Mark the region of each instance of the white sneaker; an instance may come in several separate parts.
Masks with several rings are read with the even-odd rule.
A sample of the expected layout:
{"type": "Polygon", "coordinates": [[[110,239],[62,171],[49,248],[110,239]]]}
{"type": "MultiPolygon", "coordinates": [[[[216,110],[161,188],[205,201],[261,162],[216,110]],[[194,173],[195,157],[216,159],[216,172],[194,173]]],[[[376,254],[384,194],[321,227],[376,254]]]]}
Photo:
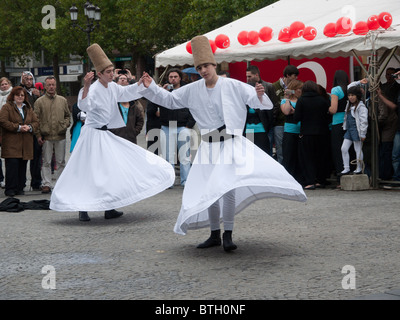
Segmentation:
{"type": "Polygon", "coordinates": [[[0,182],[0,187],[4,189],[5,187],[5,182],[3,181],[0,182]]]}

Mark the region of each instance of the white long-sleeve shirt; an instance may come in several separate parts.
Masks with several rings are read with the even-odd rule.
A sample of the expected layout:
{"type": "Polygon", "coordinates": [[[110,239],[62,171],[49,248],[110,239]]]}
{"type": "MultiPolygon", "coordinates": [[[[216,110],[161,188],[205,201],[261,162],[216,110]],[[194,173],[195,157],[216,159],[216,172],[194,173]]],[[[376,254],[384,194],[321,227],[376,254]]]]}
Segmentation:
{"type": "Polygon", "coordinates": [[[126,127],[118,109],[118,101],[130,101],[138,99],[142,97],[138,92],[138,85],[134,84],[126,86],[119,85],[114,82],[108,83],[108,88],[104,87],[98,79],[91,85],[87,96],[82,100],[83,88],[80,90],[78,98],[78,105],[81,110],[87,112],[87,117],[85,123],[86,126],[97,128],[101,128],[105,125],[110,129],[124,127],[126,127]]]}
{"type": "Polygon", "coordinates": [[[200,129],[205,129],[214,130],[225,124],[227,129],[227,133],[232,134],[237,130],[243,130],[245,124],[247,111],[246,105],[254,109],[270,110],[274,107],[268,96],[265,93],[261,103],[258,97],[255,88],[245,83],[234,79],[219,77],[215,87],[210,89],[206,87],[205,80],[203,79],[197,81],[170,92],[158,87],[153,80],[148,89],[141,85],[138,92],[154,103],[158,104],[170,109],[188,108],[196,121],[200,129]]]}

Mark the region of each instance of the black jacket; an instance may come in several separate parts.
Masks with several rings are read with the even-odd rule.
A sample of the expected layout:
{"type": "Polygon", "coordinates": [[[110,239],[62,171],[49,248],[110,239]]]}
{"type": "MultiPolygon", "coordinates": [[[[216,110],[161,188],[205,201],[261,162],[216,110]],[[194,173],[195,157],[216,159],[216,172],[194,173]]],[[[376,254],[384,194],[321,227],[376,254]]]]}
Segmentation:
{"type": "Polygon", "coordinates": [[[161,127],[160,121],[160,117],[156,115],[156,114],[158,110],[159,106],[155,104],[148,100],[147,102],[146,113],[147,117],[146,124],[146,133],[153,129],[160,129],[161,127]]]}
{"type": "Polygon", "coordinates": [[[191,128],[195,125],[195,121],[190,112],[188,108],[179,109],[173,110],[168,109],[164,107],[160,106],[160,122],[162,126],[168,126],[170,125],[170,121],[176,121],[177,123],[177,127],[186,127],[191,128]]]}
{"type": "MultiPolygon", "coordinates": [[[[159,106],[160,110],[160,124],[163,126],[170,126],[170,122],[172,121],[176,121],[177,123],[177,127],[182,127],[193,128],[196,122],[195,121],[190,112],[188,108],[179,109],[173,110],[165,108],[166,107],[159,106]]],[[[181,81],[181,86],[185,85],[185,83],[181,81]]]]}
{"type": "Polygon", "coordinates": [[[297,101],[294,115],[294,119],[295,123],[301,120],[301,124],[300,135],[323,135],[329,133],[329,114],[328,114],[330,105],[329,101],[316,92],[304,92],[302,96],[297,101]]]}

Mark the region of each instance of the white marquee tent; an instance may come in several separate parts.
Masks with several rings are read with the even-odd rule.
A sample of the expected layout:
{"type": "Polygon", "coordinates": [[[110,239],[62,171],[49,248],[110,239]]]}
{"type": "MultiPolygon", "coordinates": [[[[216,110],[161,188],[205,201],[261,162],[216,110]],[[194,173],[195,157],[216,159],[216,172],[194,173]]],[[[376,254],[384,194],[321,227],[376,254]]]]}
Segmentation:
{"type": "MultiPolygon", "coordinates": [[[[400,0],[394,0],[289,0],[281,0],[233,22],[205,34],[210,39],[214,40],[217,35],[224,34],[230,38],[230,47],[226,49],[217,49],[215,56],[217,62],[236,62],[241,61],[285,59],[289,56],[293,58],[302,58],[351,56],[354,49],[359,55],[370,55],[373,48],[369,37],[356,35],[352,32],[345,35],[328,38],[323,33],[324,26],[331,22],[335,22],[340,18],[346,16],[350,18],[354,24],[359,21],[366,21],[372,15],[378,15],[382,12],[389,12],[393,18],[393,23],[390,29],[379,33],[375,43],[376,49],[390,49],[400,44],[400,0]],[[278,36],[280,30],[296,21],[301,21],[307,26],[313,26],[318,31],[315,39],[311,41],[302,38],[297,38],[288,43],[279,41],[278,36]],[[258,31],[265,26],[272,28],[274,33],[272,40],[265,42],[259,41],[258,45],[241,45],[236,38],[241,31],[258,31]]],[[[192,56],[186,51],[186,43],[177,46],[156,55],[156,67],[193,64],[192,56]]]]}

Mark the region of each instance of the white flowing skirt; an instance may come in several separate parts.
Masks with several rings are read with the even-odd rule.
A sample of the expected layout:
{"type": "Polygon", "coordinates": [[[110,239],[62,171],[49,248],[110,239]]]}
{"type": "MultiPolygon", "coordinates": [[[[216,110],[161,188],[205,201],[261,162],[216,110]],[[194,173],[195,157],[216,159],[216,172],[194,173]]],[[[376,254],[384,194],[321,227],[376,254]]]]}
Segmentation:
{"type": "MultiPolygon", "coordinates": [[[[179,234],[186,234],[188,229],[196,229],[209,226],[208,208],[218,200],[221,208],[223,208],[223,195],[230,191],[235,189],[235,215],[240,212],[253,202],[263,198],[276,197],[303,202],[307,200],[306,196],[301,185],[275,160],[249,140],[242,136],[235,136],[235,138],[220,142],[211,143],[202,141],[200,145],[184,188],[181,209],[173,231],[179,234]]],[[[222,221],[222,210],[219,219],[222,221]]]]}
{"type": "Polygon", "coordinates": [[[125,139],[119,137],[110,132],[84,126],[80,136],[68,162],[57,182],[51,194],[50,209],[58,211],[99,211],[115,209],[129,205],[154,195],[170,187],[175,182],[175,172],[171,165],[160,157],[125,139]]]}

